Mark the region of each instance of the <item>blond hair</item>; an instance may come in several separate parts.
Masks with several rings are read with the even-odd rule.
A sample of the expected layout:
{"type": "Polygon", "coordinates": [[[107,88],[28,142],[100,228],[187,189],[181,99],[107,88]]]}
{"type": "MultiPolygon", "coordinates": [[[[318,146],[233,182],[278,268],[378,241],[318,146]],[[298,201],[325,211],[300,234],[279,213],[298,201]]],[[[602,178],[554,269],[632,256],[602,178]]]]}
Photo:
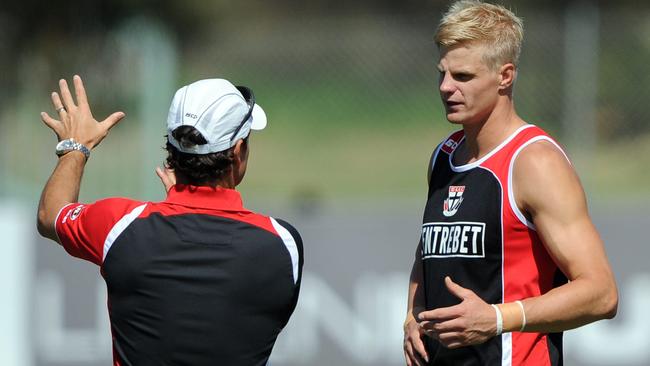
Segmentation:
{"type": "Polygon", "coordinates": [[[517,67],[523,39],[523,21],[512,12],[502,6],[486,3],[476,0],[461,0],[453,3],[440,21],[435,37],[435,41],[438,47],[451,47],[457,45],[473,43],[485,46],[484,61],[491,69],[496,69],[507,63],[512,63],[517,67]]]}

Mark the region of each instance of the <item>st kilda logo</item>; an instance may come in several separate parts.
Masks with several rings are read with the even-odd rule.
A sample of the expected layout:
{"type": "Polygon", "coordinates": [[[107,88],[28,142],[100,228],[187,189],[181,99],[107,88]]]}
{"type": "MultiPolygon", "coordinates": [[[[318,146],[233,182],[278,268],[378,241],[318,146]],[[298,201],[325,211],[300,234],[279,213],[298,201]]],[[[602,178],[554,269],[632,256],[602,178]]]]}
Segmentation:
{"type": "Polygon", "coordinates": [[[454,215],[458,210],[463,200],[463,194],[466,186],[449,186],[448,198],[444,200],[443,205],[443,213],[445,217],[450,217],[454,215]]]}

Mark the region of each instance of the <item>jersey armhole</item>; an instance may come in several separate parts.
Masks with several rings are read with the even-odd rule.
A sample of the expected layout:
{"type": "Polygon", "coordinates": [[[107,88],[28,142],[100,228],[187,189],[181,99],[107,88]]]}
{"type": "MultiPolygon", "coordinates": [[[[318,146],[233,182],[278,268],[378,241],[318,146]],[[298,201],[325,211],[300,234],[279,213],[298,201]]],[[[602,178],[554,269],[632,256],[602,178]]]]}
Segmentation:
{"type": "Polygon", "coordinates": [[[560,151],[571,165],[571,162],[567,155],[557,142],[556,142],[551,138],[544,135],[534,137],[527,141],[517,148],[510,161],[508,172],[508,195],[510,207],[513,212],[520,222],[532,230],[537,231],[534,223],[527,219],[523,212],[519,208],[515,199],[513,179],[514,165],[517,157],[521,151],[529,145],[539,141],[548,141],[560,151]]]}

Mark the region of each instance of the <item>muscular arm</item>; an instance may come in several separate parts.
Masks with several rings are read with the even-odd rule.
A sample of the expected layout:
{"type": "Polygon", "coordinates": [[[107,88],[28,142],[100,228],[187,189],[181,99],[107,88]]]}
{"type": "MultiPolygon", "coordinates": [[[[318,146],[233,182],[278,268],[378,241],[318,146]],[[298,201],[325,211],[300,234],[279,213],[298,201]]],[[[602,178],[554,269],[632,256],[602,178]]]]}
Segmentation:
{"type": "Polygon", "coordinates": [[[616,313],[618,298],[614,277],[606,256],[602,241],[589,216],[584,192],[578,178],[573,169],[561,152],[549,142],[541,141],[530,145],[521,152],[514,165],[513,183],[516,200],[520,209],[528,214],[551,257],[571,282],[552,290],[541,296],[523,300],[527,320],[526,331],[551,332],[567,330],[598,320],[613,317],[616,313]]]}
{"type": "MultiPolygon", "coordinates": [[[[103,139],[111,128],[124,117],[124,112],[116,112],[100,122],[94,119],[91,112],[82,80],[79,76],[74,76],[74,81],[76,104],[65,80],[59,80],[60,93],[52,92],[52,104],[59,115],[59,119],[53,118],[43,111],[41,117],[44,123],[54,131],[59,141],[65,139],[71,138],[91,149],[98,145],[103,139]]],[[[56,167],[45,186],[40,199],[37,217],[37,227],[40,234],[58,242],[55,227],[56,214],[66,205],[77,201],[78,197],[81,179],[86,161],[85,157],[81,152],[71,151],[60,158],[56,167]]]]}

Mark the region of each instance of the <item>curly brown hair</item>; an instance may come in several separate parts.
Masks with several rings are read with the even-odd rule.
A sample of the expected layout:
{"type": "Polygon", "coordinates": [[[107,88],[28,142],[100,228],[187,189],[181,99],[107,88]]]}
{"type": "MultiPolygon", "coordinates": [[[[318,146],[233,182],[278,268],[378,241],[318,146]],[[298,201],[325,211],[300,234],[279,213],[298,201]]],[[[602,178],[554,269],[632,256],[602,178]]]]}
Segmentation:
{"type": "MultiPolygon", "coordinates": [[[[233,161],[233,148],[219,152],[204,154],[193,154],[181,152],[167,141],[166,146],[167,155],[166,162],[166,166],[182,176],[187,180],[187,184],[200,186],[205,185],[211,185],[223,178],[227,171],[231,169],[233,161]]],[[[173,137],[183,146],[204,145],[207,141],[198,130],[191,126],[181,126],[172,132],[173,137]]]]}

